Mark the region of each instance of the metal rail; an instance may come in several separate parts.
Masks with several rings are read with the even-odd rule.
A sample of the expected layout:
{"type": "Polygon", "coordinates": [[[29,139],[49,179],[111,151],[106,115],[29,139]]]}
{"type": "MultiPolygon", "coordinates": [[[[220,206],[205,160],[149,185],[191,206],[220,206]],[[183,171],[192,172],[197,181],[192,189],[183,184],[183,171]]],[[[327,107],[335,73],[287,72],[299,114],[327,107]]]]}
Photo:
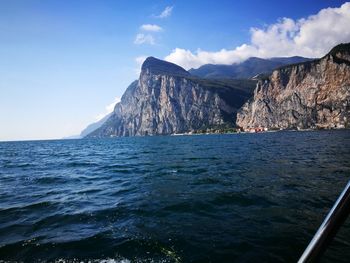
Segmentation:
{"type": "Polygon", "coordinates": [[[350,180],[330,211],[311,241],[297,263],[316,262],[320,257],[336,234],[340,227],[348,216],[350,212],[350,180]]]}

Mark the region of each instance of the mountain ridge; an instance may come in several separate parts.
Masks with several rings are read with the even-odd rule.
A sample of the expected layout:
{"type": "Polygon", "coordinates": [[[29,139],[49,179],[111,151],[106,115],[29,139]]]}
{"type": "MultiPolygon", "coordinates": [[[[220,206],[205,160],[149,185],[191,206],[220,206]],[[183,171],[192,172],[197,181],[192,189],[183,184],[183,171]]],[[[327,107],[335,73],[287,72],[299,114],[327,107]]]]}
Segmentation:
{"type": "Polygon", "coordinates": [[[255,57],[251,57],[244,61],[239,63],[235,63],[230,65],[216,64],[209,64],[203,65],[196,69],[190,69],[189,72],[193,75],[203,78],[251,78],[258,74],[269,74],[275,69],[279,67],[284,65],[298,63],[312,60],[314,59],[297,56],[291,57],[276,57],[268,59],[261,58],[255,57]]]}

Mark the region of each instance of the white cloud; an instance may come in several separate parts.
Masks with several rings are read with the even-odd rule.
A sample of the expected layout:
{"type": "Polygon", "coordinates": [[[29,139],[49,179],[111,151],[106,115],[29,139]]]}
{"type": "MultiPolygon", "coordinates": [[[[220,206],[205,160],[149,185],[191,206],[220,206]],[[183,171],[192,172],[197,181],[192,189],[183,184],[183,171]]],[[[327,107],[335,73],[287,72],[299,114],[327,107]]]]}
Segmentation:
{"type": "Polygon", "coordinates": [[[259,56],[257,51],[254,47],[245,44],[232,50],[222,49],[216,52],[211,52],[205,51],[198,49],[194,54],[188,50],[177,48],[172,51],[172,53],[165,57],[166,61],[172,62],[185,68],[185,69],[196,68],[202,65],[207,64],[228,64],[237,63],[242,61],[252,56],[259,56]]]}
{"type": "Polygon", "coordinates": [[[161,14],[155,17],[160,18],[165,18],[171,16],[172,10],[173,10],[173,6],[167,6],[161,13],[161,14]]]}
{"type": "Polygon", "coordinates": [[[152,36],[153,35],[140,33],[136,35],[134,42],[134,44],[140,45],[142,44],[146,44],[155,45],[155,38],[152,36]]]}
{"type": "Polygon", "coordinates": [[[144,31],[159,32],[163,30],[162,27],[159,26],[155,24],[145,24],[141,26],[140,29],[144,31]]]}
{"type": "Polygon", "coordinates": [[[350,1],[337,8],[329,8],[323,9],[316,14],[308,17],[297,20],[286,18],[282,18],[276,23],[263,28],[250,28],[251,40],[249,44],[244,44],[231,50],[224,49],[214,52],[208,52],[199,49],[194,53],[189,50],[178,48],[174,49],[169,55],[165,57],[165,60],[175,63],[187,69],[192,68],[196,68],[204,64],[212,63],[213,64],[227,64],[238,63],[252,56],[262,57],[291,56],[320,57],[327,53],[331,48],[337,44],[344,42],[350,42],[350,1]]]}
{"type": "Polygon", "coordinates": [[[105,111],[104,112],[99,114],[95,117],[96,121],[98,121],[105,117],[107,115],[111,113],[112,112],[113,112],[115,105],[120,102],[120,97],[116,96],[118,97],[115,97],[113,102],[109,104],[105,107],[105,111]]]}

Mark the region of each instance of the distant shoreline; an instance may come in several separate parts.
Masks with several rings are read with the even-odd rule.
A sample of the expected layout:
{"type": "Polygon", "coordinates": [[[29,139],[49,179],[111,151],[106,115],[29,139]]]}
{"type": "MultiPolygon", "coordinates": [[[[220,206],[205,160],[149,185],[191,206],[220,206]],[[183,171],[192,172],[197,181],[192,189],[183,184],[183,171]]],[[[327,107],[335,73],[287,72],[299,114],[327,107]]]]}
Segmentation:
{"type": "MultiPolygon", "coordinates": [[[[250,134],[270,133],[281,132],[299,132],[322,131],[341,131],[346,130],[350,131],[350,128],[333,128],[329,129],[299,129],[301,130],[293,129],[273,130],[254,132],[240,131],[242,132],[220,132],[198,133],[184,133],[166,134],[148,135],[126,136],[122,136],[116,137],[118,136],[104,137],[98,137],[88,138],[89,139],[103,139],[131,137],[142,137],[165,136],[172,136],[170,137],[179,136],[187,136],[210,135],[227,135],[250,134]]],[[[88,139],[86,138],[56,138],[58,139],[52,138],[54,139],[34,139],[12,140],[0,140],[0,143],[17,142],[26,142],[47,141],[62,141],[81,140],[88,139]]]]}

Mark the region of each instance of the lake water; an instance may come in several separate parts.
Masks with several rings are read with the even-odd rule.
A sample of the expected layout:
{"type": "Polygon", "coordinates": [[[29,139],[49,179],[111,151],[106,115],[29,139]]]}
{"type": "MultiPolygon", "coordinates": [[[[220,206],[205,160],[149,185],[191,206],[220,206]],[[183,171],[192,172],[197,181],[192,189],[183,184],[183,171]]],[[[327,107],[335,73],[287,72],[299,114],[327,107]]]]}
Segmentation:
{"type": "MultiPolygon", "coordinates": [[[[350,177],[350,130],[342,131],[285,132],[249,134],[116,138],[112,139],[5,142],[0,143],[0,261],[49,261],[108,260],[112,262],[296,262],[350,177]]],[[[350,222],[349,218],[323,257],[323,262],[350,262],[350,222]]]]}

